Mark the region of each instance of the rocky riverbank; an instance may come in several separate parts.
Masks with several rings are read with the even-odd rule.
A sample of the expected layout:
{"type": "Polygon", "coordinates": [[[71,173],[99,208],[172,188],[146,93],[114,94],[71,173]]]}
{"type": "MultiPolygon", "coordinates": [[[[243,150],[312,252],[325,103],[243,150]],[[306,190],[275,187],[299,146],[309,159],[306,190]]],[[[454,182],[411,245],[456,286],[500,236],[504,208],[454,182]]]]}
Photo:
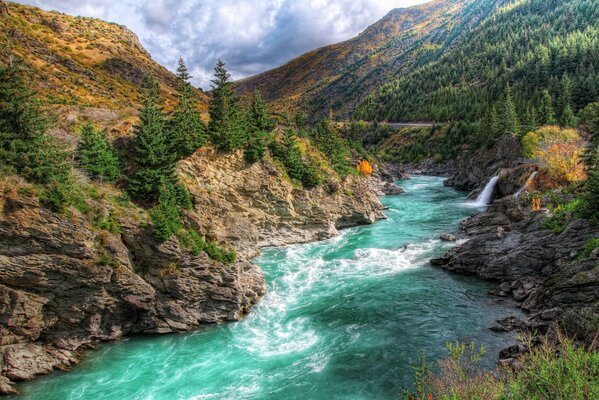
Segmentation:
{"type": "MultiPolygon", "coordinates": [[[[492,148],[480,150],[474,155],[462,155],[453,165],[453,175],[445,184],[464,190],[472,190],[471,197],[475,197],[492,176],[499,177],[491,198],[496,199],[486,211],[463,221],[456,236],[467,240],[431,263],[452,272],[475,275],[499,284],[491,296],[511,297],[528,316],[524,322],[512,317],[498,322],[490,329],[506,331],[517,329],[555,337],[559,331],[588,345],[595,340],[599,327],[599,251],[585,252],[585,244],[599,236],[599,228],[582,219],[575,219],[566,224],[559,233],[547,229],[545,222],[552,214],[545,208],[540,211],[533,211],[528,196],[515,196],[520,191],[535,190],[552,194],[542,198],[543,207],[552,202],[568,202],[572,197],[553,188],[544,173],[536,165],[521,159],[520,143],[510,134],[498,140],[492,148]]],[[[502,352],[501,357],[510,363],[523,347],[517,345],[502,352]]]]}
{"type": "Polygon", "coordinates": [[[470,218],[462,223],[459,234],[468,240],[432,263],[449,271],[476,275],[484,279],[497,282],[498,286],[491,295],[513,298],[529,316],[525,321],[501,320],[497,329],[509,330],[513,328],[527,329],[533,332],[553,336],[560,330],[570,336],[587,343],[592,342],[597,333],[599,317],[599,250],[586,255],[583,248],[590,239],[599,237],[599,229],[587,221],[578,219],[571,222],[558,234],[544,228],[544,222],[547,217],[547,211],[533,212],[528,205],[527,200],[510,196],[497,201],[485,212],[470,218]]]}
{"type": "Polygon", "coordinates": [[[85,205],[86,213],[74,208],[60,215],[43,207],[31,187],[19,178],[5,178],[0,189],[0,307],[0,393],[15,393],[14,382],[29,380],[57,369],[67,369],[79,359],[84,351],[101,343],[136,334],[162,334],[188,331],[205,324],[239,320],[265,294],[266,288],[261,269],[249,261],[262,247],[320,240],[336,235],[339,229],[373,222],[383,217],[381,203],[369,187],[368,179],[360,177],[334,178],[321,187],[310,190],[298,189],[268,160],[247,167],[241,154],[222,155],[207,147],[179,165],[180,175],[194,197],[195,207],[184,216],[185,225],[211,240],[229,245],[237,251],[239,261],[229,264],[218,263],[203,253],[196,255],[176,236],[162,244],[152,238],[147,211],[119,199],[120,193],[109,186],[94,189],[92,199],[85,205]]]}

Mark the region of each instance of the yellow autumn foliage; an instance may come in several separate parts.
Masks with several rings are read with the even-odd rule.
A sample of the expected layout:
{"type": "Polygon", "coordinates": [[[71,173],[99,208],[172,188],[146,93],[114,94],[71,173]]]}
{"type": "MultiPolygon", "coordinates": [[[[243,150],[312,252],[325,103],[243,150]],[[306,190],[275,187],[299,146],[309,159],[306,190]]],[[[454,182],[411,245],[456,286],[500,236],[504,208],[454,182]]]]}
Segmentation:
{"type": "Polygon", "coordinates": [[[545,169],[550,177],[558,184],[565,185],[581,181],[586,178],[584,166],[581,162],[581,158],[584,153],[584,142],[577,131],[573,129],[567,129],[556,126],[546,126],[528,134],[522,139],[524,155],[535,160],[541,168],[545,169]]]}

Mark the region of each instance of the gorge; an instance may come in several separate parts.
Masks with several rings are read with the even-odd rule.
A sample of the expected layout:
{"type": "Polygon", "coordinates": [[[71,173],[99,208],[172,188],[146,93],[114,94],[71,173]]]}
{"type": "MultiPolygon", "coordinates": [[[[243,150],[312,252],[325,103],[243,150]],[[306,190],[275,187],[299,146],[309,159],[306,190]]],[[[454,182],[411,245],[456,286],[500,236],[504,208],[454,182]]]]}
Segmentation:
{"type": "Polygon", "coordinates": [[[454,230],[460,220],[476,211],[463,205],[465,195],[442,185],[443,178],[415,177],[401,183],[407,193],[381,198],[388,218],[373,225],[346,230],[338,237],[322,242],[266,250],[255,262],[264,270],[269,292],[244,320],[226,326],[201,328],[197,333],[159,338],[134,338],[115,345],[104,345],[68,374],[60,373],[21,386],[22,399],[54,399],[101,398],[104,392],[135,398],[285,398],[289,399],[349,397],[357,395],[363,398],[394,398],[412,380],[411,366],[417,363],[420,352],[433,359],[442,357],[444,342],[456,340],[475,341],[489,345],[484,366],[491,367],[501,349],[512,343],[512,335],[488,330],[497,320],[520,314],[509,301],[487,299],[486,292],[492,287],[473,278],[454,276],[430,266],[427,259],[442,254],[449,246],[437,239],[441,233],[454,230]]]}
{"type": "MultiPolygon", "coordinates": [[[[313,50],[271,70],[235,81],[230,72],[255,70],[270,46],[306,40],[285,11],[290,1],[246,3],[232,19],[224,2],[185,0],[180,8],[128,0],[95,7],[86,2],[55,5],[67,13],[46,10],[51,0],[34,0],[41,8],[0,0],[0,394],[16,399],[295,399],[509,400],[599,398],[599,25],[599,2],[592,0],[438,0],[393,10],[352,39],[313,50]],[[185,39],[210,18],[221,18],[222,32],[245,44],[243,55],[232,45],[233,64],[220,60],[217,50],[185,39]],[[68,14],[71,9],[114,15],[112,6],[140,12],[132,17],[142,39],[121,23],[68,14]],[[209,91],[195,87],[194,72],[207,82],[197,53],[209,54],[214,70],[209,91]],[[255,32],[276,26],[286,33],[245,48],[255,32]],[[185,48],[174,73],[152,59],[185,48]],[[263,22],[249,17],[266,4],[270,14],[263,22]],[[182,32],[167,29],[175,20],[182,32]],[[182,46],[167,45],[176,36],[182,46]]],[[[333,0],[324,3],[344,15],[348,10],[333,0]]],[[[301,2],[314,10],[324,2],[301,2]]]]}

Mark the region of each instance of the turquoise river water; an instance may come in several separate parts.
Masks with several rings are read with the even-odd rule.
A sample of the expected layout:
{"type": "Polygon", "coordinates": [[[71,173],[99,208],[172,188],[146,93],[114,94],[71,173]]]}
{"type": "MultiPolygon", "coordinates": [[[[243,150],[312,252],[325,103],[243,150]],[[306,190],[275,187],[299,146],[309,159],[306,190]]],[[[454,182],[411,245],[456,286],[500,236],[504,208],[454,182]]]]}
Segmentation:
{"type": "Polygon", "coordinates": [[[421,351],[432,361],[446,356],[445,343],[456,340],[481,342],[488,346],[487,366],[492,367],[498,351],[511,337],[487,330],[494,320],[515,313],[511,307],[489,299],[485,294],[491,287],[475,278],[453,275],[430,266],[426,260],[445,251],[451,246],[436,239],[441,233],[455,230],[459,221],[478,210],[464,206],[464,194],[443,186],[440,178],[416,177],[399,183],[408,191],[403,195],[382,198],[388,219],[373,225],[346,230],[339,237],[323,242],[265,250],[257,262],[264,270],[269,292],[245,319],[236,323],[210,327],[188,334],[134,338],[101,346],[70,372],[53,374],[20,386],[21,399],[65,400],[134,399],[396,399],[413,379],[413,368],[421,351]]]}

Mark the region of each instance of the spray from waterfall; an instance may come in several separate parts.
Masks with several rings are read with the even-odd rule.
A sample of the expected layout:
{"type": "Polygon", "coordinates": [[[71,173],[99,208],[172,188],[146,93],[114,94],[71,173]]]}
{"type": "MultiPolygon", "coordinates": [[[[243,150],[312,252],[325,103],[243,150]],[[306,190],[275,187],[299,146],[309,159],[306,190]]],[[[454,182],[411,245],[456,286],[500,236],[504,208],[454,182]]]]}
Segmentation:
{"type": "Polygon", "coordinates": [[[491,202],[495,187],[499,178],[498,176],[494,176],[486,185],[483,190],[479,195],[473,202],[469,202],[468,205],[474,207],[483,207],[488,206],[491,202]]]}
{"type": "Polygon", "coordinates": [[[523,186],[516,192],[515,197],[519,197],[520,194],[530,185],[537,175],[539,173],[536,171],[534,171],[523,186]]]}

